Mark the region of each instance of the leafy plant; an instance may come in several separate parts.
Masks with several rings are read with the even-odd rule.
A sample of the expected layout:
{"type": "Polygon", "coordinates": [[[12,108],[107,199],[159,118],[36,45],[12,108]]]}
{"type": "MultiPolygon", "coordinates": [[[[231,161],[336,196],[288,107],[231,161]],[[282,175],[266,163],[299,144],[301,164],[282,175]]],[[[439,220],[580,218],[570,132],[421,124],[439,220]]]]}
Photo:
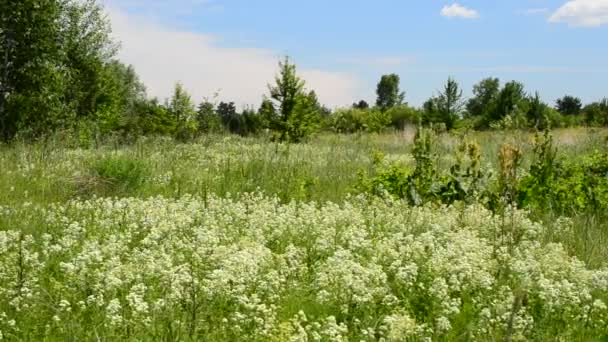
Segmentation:
{"type": "Polygon", "coordinates": [[[93,193],[104,196],[109,195],[114,195],[119,196],[132,194],[141,187],[145,181],[148,171],[146,164],[140,160],[122,156],[109,156],[96,161],[90,168],[89,175],[81,179],[78,185],[80,193],[93,193]]]}
{"type": "Polygon", "coordinates": [[[436,202],[449,204],[459,201],[473,202],[484,195],[488,178],[481,168],[480,160],[481,156],[479,144],[465,140],[459,147],[456,163],[450,168],[448,173],[440,173],[435,162],[437,158],[434,149],[436,136],[432,129],[418,128],[414,141],[413,156],[416,164],[413,170],[408,169],[396,163],[384,166],[384,156],[378,153],[374,155],[375,174],[371,177],[367,177],[360,172],[358,187],[361,191],[374,193],[378,195],[389,195],[399,198],[407,199],[412,205],[421,205],[427,202],[436,202]]]}

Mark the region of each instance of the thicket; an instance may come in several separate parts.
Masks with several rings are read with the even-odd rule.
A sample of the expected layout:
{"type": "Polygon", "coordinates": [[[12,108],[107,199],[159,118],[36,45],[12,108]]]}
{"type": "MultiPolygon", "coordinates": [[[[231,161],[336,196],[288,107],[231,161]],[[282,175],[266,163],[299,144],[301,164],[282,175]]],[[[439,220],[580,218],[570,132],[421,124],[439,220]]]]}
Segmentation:
{"type": "Polygon", "coordinates": [[[414,140],[413,154],[414,166],[408,166],[398,162],[386,163],[381,152],[373,156],[375,168],[371,173],[360,172],[357,189],[363,192],[409,200],[411,205],[421,205],[428,203],[452,204],[457,201],[468,203],[480,202],[495,212],[502,210],[509,206],[531,209],[539,213],[549,212],[557,216],[565,215],[570,216],[586,212],[602,212],[608,209],[608,150],[596,151],[589,155],[565,158],[559,157],[549,130],[536,134],[530,166],[525,169],[522,165],[523,155],[522,148],[515,143],[505,143],[500,147],[498,170],[481,167],[481,150],[479,144],[464,137],[455,154],[455,160],[450,167],[443,171],[437,166],[436,134],[432,129],[419,127],[414,140]]]}

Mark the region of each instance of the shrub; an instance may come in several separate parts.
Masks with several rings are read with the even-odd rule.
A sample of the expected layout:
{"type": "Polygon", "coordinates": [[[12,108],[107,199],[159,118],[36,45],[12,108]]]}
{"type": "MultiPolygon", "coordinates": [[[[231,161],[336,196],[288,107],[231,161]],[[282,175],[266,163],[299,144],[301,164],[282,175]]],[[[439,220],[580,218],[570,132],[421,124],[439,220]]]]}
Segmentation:
{"type": "Polygon", "coordinates": [[[411,170],[396,163],[384,166],[382,153],[374,155],[375,172],[371,177],[360,173],[357,190],[383,196],[388,195],[407,200],[414,205],[421,205],[425,203],[432,202],[451,204],[457,201],[474,202],[486,194],[488,177],[481,169],[480,160],[480,148],[478,144],[464,139],[457,152],[455,164],[450,167],[448,173],[441,173],[438,169],[435,162],[437,158],[434,148],[436,140],[436,136],[432,129],[419,128],[415,136],[413,154],[415,162],[415,168],[411,170]]]}
{"type": "Polygon", "coordinates": [[[332,117],[330,125],[333,130],[339,133],[353,133],[366,131],[372,133],[379,133],[391,124],[391,116],[390,112],[383,112],[378,109],[364,109],[351,108],[338,110],[332,114],[332,117]]]}
{"type": "Polygon", "coordinates": [[[82,178],[79,183],[79,193],[92,193],[103,196],[112,195],[120,196],[129,195],[138,190],[145,181],[148,171],[146,165],[143,161],[124,156],[108,156],[93,163],[90,168],[88,177],[82,178]]]}
{"type": "Polygon", "coordinates": [[[404,105],[391,108],[387,110],[387,114],[391,120],[391,125],[396,129],[403,129],[409,125],[417,125],[422,119],[422,113],[418,110],[414,108],[409,107],[404,105]]]}

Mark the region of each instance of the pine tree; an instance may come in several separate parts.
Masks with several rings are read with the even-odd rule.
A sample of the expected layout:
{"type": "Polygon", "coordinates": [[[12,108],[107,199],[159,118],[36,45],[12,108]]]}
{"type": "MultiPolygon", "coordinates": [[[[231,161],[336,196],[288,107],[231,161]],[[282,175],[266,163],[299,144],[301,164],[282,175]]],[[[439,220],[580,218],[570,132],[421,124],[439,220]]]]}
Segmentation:
{"type": "Polygon", "coordinates": [[[318,122],[318,103],[316,103],[316,95],[313,97],[311,93],[307,94],[305,90],[305,82],[296,75],[296,66],[290,63],[287,56],[283,61],[279,62],[279,73],[275,78],[275,86],[269,86],[270,96],[278,105],[279,110],[279,114],[277,118],[271,122],[271,126],[278,134],[278,140],[297,143],[313,133],[318,122]]]}

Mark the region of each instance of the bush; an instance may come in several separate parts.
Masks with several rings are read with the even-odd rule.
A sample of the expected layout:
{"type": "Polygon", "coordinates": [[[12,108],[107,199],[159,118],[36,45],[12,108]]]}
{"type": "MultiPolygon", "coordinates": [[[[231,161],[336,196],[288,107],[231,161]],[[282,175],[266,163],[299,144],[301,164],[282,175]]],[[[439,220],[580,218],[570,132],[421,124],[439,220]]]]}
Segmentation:
{"type": "Polygon", "coordinates": [[[387,111],[387,115],[391,118],[391,125],[396,129],[403,129],[409,125],[417,125],[422,119],[423,114],[418,110],[414,108],[409,107],[405,105],[397,106],[392,108],[387,111]]]}
{"type": "Polygon", "coordinates": [[[375,173],[370,177],[360,173],[357,190],[382,196],[388,195],[397,198],[406,199],[413,205],[420,205],[430,202],[449,204],[459,201],[472,203],[487,195],[487,177],[481,169],[480,162],[480,148],[477,143],[464,140],[459,147],[456,157],[456,162],[452,165],[447,173],[440,173],[435,162],[437,158],[433,147],[436,139],[435,133],[430,129],[419,128],[415,136],[413,154],[416,164],[413,171],[396,163],[385,166],[383,162],[384,157],[380,154],[374,155],[375,173]]]}
{"type": "Polygon", "coordinates": [[[339,133],[353,133],[366,131],[372,133],[379,133],[391,124],[391,117],[389,112],[383,112],[377,109],[362,109],[351,108],[347,109],[341,109],[333,113],[330,125],[333,130],[339,133]]]}
{"type": "Polygon", "coordinates": [[[142,161],[123,156],[109,156],[95,162],[90,168],[88,177],[80,180],[79,188],[79,192],[84,193],[91,193],[102,196],[114,195],[119,196],[123,196],[132,194],[139,189],[144,182],[148,172],[147,166],[142,161]]]}

